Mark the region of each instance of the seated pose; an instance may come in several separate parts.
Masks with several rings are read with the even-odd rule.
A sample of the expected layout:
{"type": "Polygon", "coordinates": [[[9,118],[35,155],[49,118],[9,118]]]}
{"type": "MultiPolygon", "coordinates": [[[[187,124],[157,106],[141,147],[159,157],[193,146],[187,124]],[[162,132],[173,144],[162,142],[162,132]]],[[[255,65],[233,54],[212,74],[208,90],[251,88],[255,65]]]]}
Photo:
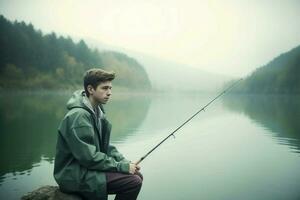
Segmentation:
{"type": "Polygon", "coordinates": [[[67,104],[68,111],[59,126],[54,167],[54,177],[59,186],[61,191],[68,193],[73,193],[79,195],[84,199],[93,200],[106,200],[109,194],[116,194],[115,200],[135,200],[140,192],[143,178],[140,172],[140,167],[136,164],[129,161],[112,145],[110,145],[110,141],[111,125],[105,117],[102,105],[107,103],[111,96],[112,85],[112,81],[115,77],[115,73],[106,71],[99,69],[90,69],[85,73],[84,80],[84,91],[76,91],[70,99],[67,104]]]}

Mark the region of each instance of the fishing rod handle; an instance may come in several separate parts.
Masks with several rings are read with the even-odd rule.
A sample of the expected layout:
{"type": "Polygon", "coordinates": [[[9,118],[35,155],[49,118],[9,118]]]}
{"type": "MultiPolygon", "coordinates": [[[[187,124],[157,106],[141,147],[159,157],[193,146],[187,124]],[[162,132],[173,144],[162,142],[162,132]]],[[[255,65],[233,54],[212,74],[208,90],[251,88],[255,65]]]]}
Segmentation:
{"type": "Polygon", "coordinates": [[[146,157],[143,157],[139,159],[135,164],[137,165],[142,162],[142,160],[146,157]]]}

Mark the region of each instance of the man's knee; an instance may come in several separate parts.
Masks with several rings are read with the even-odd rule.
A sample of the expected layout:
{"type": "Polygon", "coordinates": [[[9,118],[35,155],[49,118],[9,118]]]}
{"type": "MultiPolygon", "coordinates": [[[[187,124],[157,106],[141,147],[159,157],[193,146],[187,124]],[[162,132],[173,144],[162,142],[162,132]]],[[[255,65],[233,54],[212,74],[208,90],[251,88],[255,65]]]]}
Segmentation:
{"type": "Polygon", "coordinates": [[[142,186],[142,182],[143,182],[142,176],[140,176],[136,174],[134,175],[133,176],[133,181],[135,186],[136,184],[136,187],[141,187],[142,186]]]}
{"type": "Polygon", "coordinates": [[[139,172],[137,172],[136,175],[138,175],[142,180],[143,182],[143,175],[139,172]]]}

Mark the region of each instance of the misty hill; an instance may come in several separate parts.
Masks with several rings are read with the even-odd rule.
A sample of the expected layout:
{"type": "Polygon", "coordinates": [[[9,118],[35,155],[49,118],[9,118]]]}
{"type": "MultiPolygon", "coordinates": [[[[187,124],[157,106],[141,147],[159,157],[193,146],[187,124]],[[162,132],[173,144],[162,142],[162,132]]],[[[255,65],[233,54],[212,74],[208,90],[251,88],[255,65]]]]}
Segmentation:
{"type": "Polygon", "coordinates": [[[240,85],[235,88],[235,91],[241,93],[246,93],[269,94],[300,94],[300,46],[299,46],[287,52],[282,54],[275,58],[266,65],[256,69],[253,73],[248,76],[240,85]]]}
{"type": "Polygon", "coordinates": [[[108,49],[125,53],[135,58],[140,63],[144,66],[147,73],[152,84],[152,88],[157,91],[180,92],[210,92],[214,91],[223,87],[224,83],[232,79],[233,78],[225,75],[211,73],[182,64],[180,64],[145,54],[114,46],[104,44],[98,41],[93,39],[85,38],[85,40],[89,45],[99,49],[108,49]]]}
{"type": "Polygon", "coordinates": [[[11,88],[25,89],[34,88],[53,89],[78,87],[82,85],[82,77],[84,72],[89,68],[102,67],[106,70],[114,70],[118,76],[114,82],[119,88],[133,88],[139,90],[147,90],[151,88],[150,81],[146,72],[142,65],[135,60],[122,53],[107,51],[100,52],[96,49],[90,49],[82,39],[77,44],[70,38],[59,37],[54,33],[44,35],[41,31],[35,29],[32,24],[26,24],[23,22],[11,22],[0,15],[0,89],[11,88]]]}

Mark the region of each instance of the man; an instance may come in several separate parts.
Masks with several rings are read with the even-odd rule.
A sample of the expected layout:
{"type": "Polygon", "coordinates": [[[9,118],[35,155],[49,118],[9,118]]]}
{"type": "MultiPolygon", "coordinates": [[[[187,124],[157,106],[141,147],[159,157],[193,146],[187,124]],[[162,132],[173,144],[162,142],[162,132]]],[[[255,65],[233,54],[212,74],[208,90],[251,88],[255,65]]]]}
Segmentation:
{"type": "Polygon", "coordinates": [[[75,92],[67,104],[68,111],[61,123],[59,127],[54,168],[54,177],[60,188],[64,192],[76,193],[85,199],[99,199],[97,200],[107,199],[107,194],[116,194],[116,200],[131,200],[136,199],[141,188],[142,182],[142,175],[139,173],[140,167],[124,158],[122,154],[113,146],[109,144],[110,139],[111,125],[105,117],[102,105],[107,103],[111,96],[112,85],[112,81],[115,77],[114,72],[109,72],[99,69],[90,69],[85,73],[84,80],[84,91],[79,91],[75,92]]]}

